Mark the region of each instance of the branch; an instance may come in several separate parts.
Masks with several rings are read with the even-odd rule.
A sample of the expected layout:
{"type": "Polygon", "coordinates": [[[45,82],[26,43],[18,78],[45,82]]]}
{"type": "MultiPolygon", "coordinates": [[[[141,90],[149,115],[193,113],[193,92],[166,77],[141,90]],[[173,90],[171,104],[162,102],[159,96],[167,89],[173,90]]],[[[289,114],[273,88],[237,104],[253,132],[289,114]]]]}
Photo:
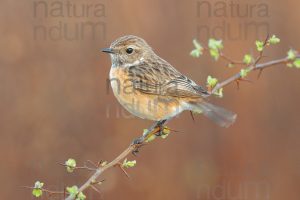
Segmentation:
{"type": "MultiPolygon", "coordinates": [[[[287,58],[280,58],[282,59],[275,60],[260,64],[255,65],[255,64],[249,66],[248,69],[251,71],[259,70],[263,70],[264,69],[272,66],[281,64],[285,64],[289,62],[289,59],[287,58]]],[[[238,73],[221,82],[216,85],[211,92],[210,95],[214,93],[225,86],[226,86],[231,83],[235,81],[240,80],[242,77],[240,73],[238,73]]],[[[300,55],[298,55],[297,58],[300,58],[300,55]]]]}
{"type": "MultiPolygon", "coordinates": [[[[112,161],[109,163],[96,169],[93,175],[80,187],[78,191],[81,192],[85,191],[89,187],[94,185],[94,183],[97,183],[97,178],[101,175],[107,170],[115,166],[119,165],[119,163],[127,157],[130,153],[135,152],[144,144],[146,140],[154,134],[160,131],[161,127],[162,126],[168,122],[164,122],[160,124],[156,123],[151,126],[143,135],[139,140],[139,144],[133,143],[132,143],[119,155],[112,161]]],[[[281,59],[275,60],[260,64],[253,64],[248,67],[251,71],[260,70],[276,65],[287,63],[289,62],[289,58],[283,58],[281,59]]],[[[210,94],[211,95],[218,90],[223,87],[242,78],[240,73],[238,73],[220,83],[219,83],[215,86],[210,94]]],[[[74,199],[70,196],[65,199],[67,200],[71,200],[74,199]]],[[[297,58],[300,58],[300,55],[297,55],[297,58]]]]}
{"type": "MultiPolygon", "coordinates": [[[[114,167],[119,167],[126,176],[129,177],[128,173],[124,169],[133,166],[133,161],[127,161],[126,157],[132,153],[132,154],[136,155],[140,148],[152,139],[154,134],[162,136],[163,138],[172,130],[167,128],[164,126],[170,119],[155,123],[142,134],[142,136],[136,139],[122,152],[113,160],[109,163],[100,161],[97,165],[90,161],[89,161],[95,168],[88,167],[86,163],[85,165],[80,167],[76,167],[76,162],[74,159],[70,159],[62,165],[66,167],[68,172],[72,172],[73,170],[80,169],[87,170],[93,173],[79,188],[76,186],[68,187],[63,191],[53,191],[43,188],[44,183],[37,181],[34,187],[26,187],[34,190],[32,191],[37,193],[33,194],[38,198],[44,192],[50,195],[59,194],[70,195],[64,200],[83,200],[87,197],[82,193],[89,188],[93,189],[98,192],[99,192],[96,186],[101,184],[104,180],[98,181],[97,179],[107,170],[114,167]]],[[[264,51],[267,46],[278,43],[281,40],[274,35],[271,37],[267,36],[264,41],[256,41],[256,47],[259,54],[255,60],[252,55],[246,54],[243,61],[236,61],[226,56],[222,51],[223,47],[222,40],[209,39],[208,48],[203,47],[195,40],[193,41],[195,48],[190,54],[194,57],[198,57],[203,54],[203,50],[208,50],[210,54],[216,61],[220,58],[234,65],[242,65],[241,71],[219,83],[217,79],[210,76],[208,76],[208,96],[215,94],[221,96],[222,94],[222,88],[234,82],[239,83],[239,81],[248,80],[244,78],[251,72],[258,70],[260,75],[263,70],[269,67],[282,64],[287,64],[287,66],[292,67],[300,68],[300,54],[296,51],[292,49],[289,51],[287,57],[258,64],[264,56],[264,51]]]]}
{"type": "MultiPolygon", "coordinates": [[[[139,143],[132,142],[125,150],[112,161],[109,163],[104,165],[97,168],[92,176],[78,189],[78,193],[85,191],[88,188],[98,183],[97,178],[106,170],[119,165],[123,159],[124,160],[130,153],[134,153],[138,151],[139,149],[147,140],[149,138],[154,134],[159,132],[162,126],[168,122],[166,121],[165,121],[161,123],[156,123],[151,126],[148,130],[142,134],[144,135],[137,139],[139,143]]],[[[66,200],[71,200],[75,199],[71,196],[67,196],[66,200]]]]}

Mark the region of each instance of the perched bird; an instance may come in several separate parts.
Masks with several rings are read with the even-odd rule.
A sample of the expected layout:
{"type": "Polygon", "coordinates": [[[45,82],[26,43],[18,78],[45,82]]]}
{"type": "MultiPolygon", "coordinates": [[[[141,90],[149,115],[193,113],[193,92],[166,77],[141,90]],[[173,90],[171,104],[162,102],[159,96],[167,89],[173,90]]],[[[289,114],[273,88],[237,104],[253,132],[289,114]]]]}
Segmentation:
{"type": "Polygon", "coordinates": [[[110,81],[112,88],[114,94],[122,106],[132,114],[138,117],[159,122],[165,121],[173,117],[186,110],[201,113],[222,127],[227,127],[233,123],[236,118],[236,114],[223,108],[219,107],[207,102],[206,98],[210,95],[205,89],[175,69],[171,64],[159,57],[143,39],[136,36],[128,35],[119,38],[112,43],[109,48],[102,49],[103,52],[110,54],[112,64],[110,72],[110,81]]]}

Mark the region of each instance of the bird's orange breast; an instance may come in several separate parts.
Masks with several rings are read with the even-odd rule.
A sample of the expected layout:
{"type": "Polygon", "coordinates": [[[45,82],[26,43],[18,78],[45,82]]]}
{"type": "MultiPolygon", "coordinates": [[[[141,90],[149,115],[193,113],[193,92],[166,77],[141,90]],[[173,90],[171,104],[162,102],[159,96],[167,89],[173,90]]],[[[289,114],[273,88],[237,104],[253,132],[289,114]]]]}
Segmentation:
{"type": "Polygon", "coordinates": [[[134,88],[134,86],[131,77],[129,77],[127,71],[119,67],[112,67],[110,71],[110,81],[113,92],[116,97],[122,106],[128,111],[132,114],[140,118],[152,120],[156,121],[169,118],[174,116],[183,111],[184,109],[181,103],[180,99],[177,98],[158,95],[144,93],[134,88]]]}

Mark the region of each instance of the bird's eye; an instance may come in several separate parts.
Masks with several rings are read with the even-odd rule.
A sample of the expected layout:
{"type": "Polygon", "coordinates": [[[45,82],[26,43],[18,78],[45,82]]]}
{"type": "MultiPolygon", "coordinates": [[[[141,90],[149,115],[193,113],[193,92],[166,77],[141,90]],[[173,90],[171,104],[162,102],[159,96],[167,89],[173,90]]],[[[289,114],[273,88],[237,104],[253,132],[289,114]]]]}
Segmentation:
{"type": "Polygon", "coordinates": [[[133,52],[133,48],[127,48],[126,51],[127,54],[131,54],[133,52]]]}

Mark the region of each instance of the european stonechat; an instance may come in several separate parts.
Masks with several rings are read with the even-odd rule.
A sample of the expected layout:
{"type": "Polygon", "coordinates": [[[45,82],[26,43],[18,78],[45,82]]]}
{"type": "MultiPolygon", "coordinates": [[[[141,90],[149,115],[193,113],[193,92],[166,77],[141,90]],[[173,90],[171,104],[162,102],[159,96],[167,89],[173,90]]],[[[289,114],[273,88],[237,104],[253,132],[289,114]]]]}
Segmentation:
{"type": "Polygon", "coordinates": [[[163,121],[171,118],[186,110],[203,114],[222,127],[227,127],[233,123],[236,118],[236,114],[223,108],[219,107],[207,102],[206,98],[210,95],[205,89],[175,69],[171,64],[159,57],[143,39],[136,36],[128,35],[119,38],[112,43],[109,48],[102,49],[102,51],[110,54],[112,64],[110,72],[110,81],[112,88],[114,94],[122,106],[132,114],[141,118],[156,121],[163,121]]]}

